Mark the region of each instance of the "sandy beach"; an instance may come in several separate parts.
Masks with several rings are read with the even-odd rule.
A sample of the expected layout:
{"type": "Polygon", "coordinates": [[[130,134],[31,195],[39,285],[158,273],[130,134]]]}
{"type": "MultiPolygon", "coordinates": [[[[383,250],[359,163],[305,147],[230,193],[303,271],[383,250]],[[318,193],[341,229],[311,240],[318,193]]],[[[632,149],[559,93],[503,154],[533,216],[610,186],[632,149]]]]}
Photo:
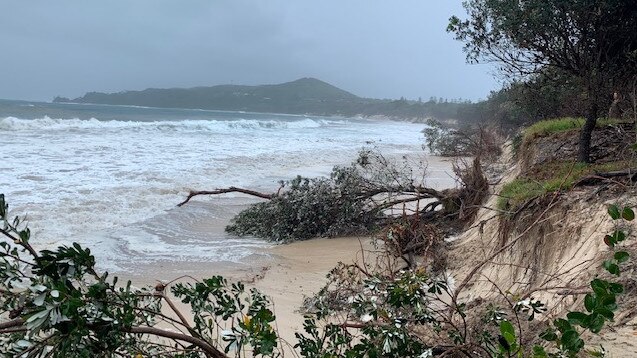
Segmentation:
{"type": "MultiPolygon", "coordinates": [[[[154,286],[159,282],[169,282],[177,278],[177,282],[190,282],[216,275],[222,275],[231,281],[240,281],[246,284],[247,288],[256,288],[268,296],[272,300],[279,336],[290,345],[296,344],[295,333],[302,331],[303,315],[298,311],[305,297],[313,295],[327,282],[326,274],[340,262],[351,263],[361,259],[362,252],[372,250],[371,237],[341,237],[339,238],[321,238],[274,246],[266,250],[270,256],[264,259],[261,255],[258,260],[241,264],[233,263],[171,262],[140,265],[136,273],[116,273],[122,279],[130,279],[136,287],[154,286]]],[[[181,312],[187,312],[189,308],[173,299],[181,312]]]]}
{"type": "MultiPolygon", "coordinates": [[[[249,288],[256,288],[271,298],[277,321],[277,328],[282,339],[292,345],[296,343],[295,333],[302,331],[303,315],[299,311],[305,297],[310,297],[322,288],[327,281],[326,276],[340,261],[346,264],[360,262],[364,251],[368,254],[373,248],[371,236],[354,237],[320,238],[286,244],[275,244],[264,248],[258,253],[250,256],[240,262],[167,261],[133,262],[127,265],[128,270],[114,273],[123,279],[130,279],[134,285],[139,287],[148,286],[154,287],[159,282],[191,282],[220,274],[231,281],[241,281],[249,288]]],[[[450,161],[437,157],[427,157],[427,184],[439,189],[453,187],[454,184],[450,161]]],[[[221,234],[231,215],[224,220],[214,219],[197,221],[193,230],[221,234]]],[[[218,197],[209,199],[201,199],[188,205],[206,205],[206,200],[216,200],[224,202],[228,210],[235,213],[253,200],[249,198],[241,199],[239,208],[236,199],[218,197]]],[[[187,313],[189,308],[176,302],[180,310],[187,313]]],[[[414,162],[418,159],[411,157],[410,161],[414,162]]]]}

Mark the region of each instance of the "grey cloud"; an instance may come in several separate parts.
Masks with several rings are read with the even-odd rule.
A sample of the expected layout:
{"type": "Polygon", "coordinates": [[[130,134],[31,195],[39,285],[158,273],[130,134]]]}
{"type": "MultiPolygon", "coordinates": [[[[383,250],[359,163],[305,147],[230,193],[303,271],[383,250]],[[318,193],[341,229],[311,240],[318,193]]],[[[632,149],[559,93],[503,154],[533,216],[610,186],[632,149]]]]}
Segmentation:
{"type": "Polygon", "coordinates": [[[153,87],[186,87],[227,83],[244,84],[278,83],[308,76],[317,77],[361,96],[388,98],[407,97],[484,98],[496,85],[485,66],[465,65],[461,45],[444,32],[449,15],[462,13],[460,1],[409,0],[401,1],[380,1],[362,0],[342,1],[270,0],[183,1],[131,0],[90,1],[5,1],[0,4],[0,98],[49,100],[56,95],[75,97],[87,91],[115,91],[153,87]]]}

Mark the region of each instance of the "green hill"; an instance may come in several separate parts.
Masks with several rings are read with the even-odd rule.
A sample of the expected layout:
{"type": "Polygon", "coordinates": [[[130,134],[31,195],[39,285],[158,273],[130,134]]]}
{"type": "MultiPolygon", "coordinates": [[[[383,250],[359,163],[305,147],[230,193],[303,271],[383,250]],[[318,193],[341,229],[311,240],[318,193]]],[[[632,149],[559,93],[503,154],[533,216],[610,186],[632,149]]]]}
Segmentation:
{"type": "Polygon", "coordinates": [[[315,78],[302,78],[294,81],[280,84],[251,86],[239,85],[221,85],[206,87],[159,89],[151,88],[139,91],[127,91],[115,93],[90,92],[79,98],[71,99],[56,97],[53,102],[65,102],[122,105],[131,105],[166,108],[182,108],[296,114],[355,116],[383,116],[400,119],[422,120],[430,117],[438,119],[458,119],[472,104],[465,102],[452,102],[431,100],[427,102],[407,100],[403,98],[399,100],[373,99],[360,97],[315,78]]]}
{"type": "Polygon", "coordinates": [[[110,93],[90,92],[81,97],[70,100],[58,97],[53,102],[67,102],[124,105],[133,105],[170,108],[191,108],[225,110],[237,110],[261,112],[306,113],[320,114],[336,112],[346,104],[350,105],[364,100],[346,91],[314,78],[303,78],[298,80],[282,84],[254,86],[232,85],[222,85],[206,87],[159,89],[151,88],[140,91],[128,91],[116,93],[110,93]]]}

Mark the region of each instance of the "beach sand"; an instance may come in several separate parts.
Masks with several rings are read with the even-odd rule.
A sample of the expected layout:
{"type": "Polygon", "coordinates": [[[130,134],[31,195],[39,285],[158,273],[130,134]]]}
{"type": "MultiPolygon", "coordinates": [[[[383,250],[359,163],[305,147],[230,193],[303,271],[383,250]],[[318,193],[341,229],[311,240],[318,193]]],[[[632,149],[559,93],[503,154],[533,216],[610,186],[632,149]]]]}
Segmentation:
{"type": "MultiPolygon", "coordinates": [[[[137,287],[154,286],[159,282],[165,283],[177,279],[177,282],[192,282],[216,275],[222,275],[230,281],[240,281],[246,284],[246,288],[256,288],[269,297],[273,304],[279,336],[290,345],[296,344],[295,332],[302,332],[303,316],[299,311],[305,297],[311,296],[327,283],[326,274],[340,262],[352,263],[361,259],[363,250],[368,251],[373,250],[371,237],[341,237],[339,238],[321,238],[281,245],[276,245],[266,250],[270,257],[259,256],[257,260],[240,264],[235,263],[175,262],[165,262],[139,265],[135,273],[117,273],[120,279],[129,280],[137,287]]],[[[172,297],[178,308],[188,316],[188,308],[172,297]]]]}
{"type": "MultiPolygon", "coordinates": [[[[256,288],[269,297],[273,303],[279,335],[282,339],[292,345],[296,343],[295,333],[303,330],[303,315],[299,311],[305,297],[310,297],[321,289],[327,281],[326,276],[340,261],[347,264],[361,261],[363,252],[369,253],[373,248],[371,237],[359,237],[321,238],[287,244],[275,245],[263,249],[263,253],[256,254],[246,259],[241,263],[227,262],[141,262],[132,264],[127,271],[115,273],[122,279],[130,279],[135,287],[154,286],[160,281],[166,283],[174,280],[191,282],[216,275],[221,275],[232,281],[240,281],[246,283],[247,288],[256,288]]],[[[439,189],[455,186],[450,161],[435,157],[428,157],[427,184],[439,189]]],[[[221,233],[226,223],[215,220],[211,220],[198,229],[221,233]]],[[[188,313],[189,308],[173,299],[182,312],[188,313]]]]}

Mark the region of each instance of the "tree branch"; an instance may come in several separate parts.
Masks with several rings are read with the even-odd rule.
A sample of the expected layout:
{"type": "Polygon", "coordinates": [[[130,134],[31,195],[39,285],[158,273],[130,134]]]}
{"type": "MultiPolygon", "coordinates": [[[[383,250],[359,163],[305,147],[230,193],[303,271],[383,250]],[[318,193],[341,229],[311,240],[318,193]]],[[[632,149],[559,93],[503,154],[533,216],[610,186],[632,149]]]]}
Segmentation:
{"type": "Polygon", "coordinates": [[[210,191],[195,191],[191,190],[187,198],[182,202],[176,205],[180,207],[189,202],[192,197],[202,195],[215,195],[234,192],[238,192],[265,199],[271,199],[278,194],[267,194],[247,189],[240,188],[232,186],[231,187],[222,189],[218,189],[210,191]]]}

